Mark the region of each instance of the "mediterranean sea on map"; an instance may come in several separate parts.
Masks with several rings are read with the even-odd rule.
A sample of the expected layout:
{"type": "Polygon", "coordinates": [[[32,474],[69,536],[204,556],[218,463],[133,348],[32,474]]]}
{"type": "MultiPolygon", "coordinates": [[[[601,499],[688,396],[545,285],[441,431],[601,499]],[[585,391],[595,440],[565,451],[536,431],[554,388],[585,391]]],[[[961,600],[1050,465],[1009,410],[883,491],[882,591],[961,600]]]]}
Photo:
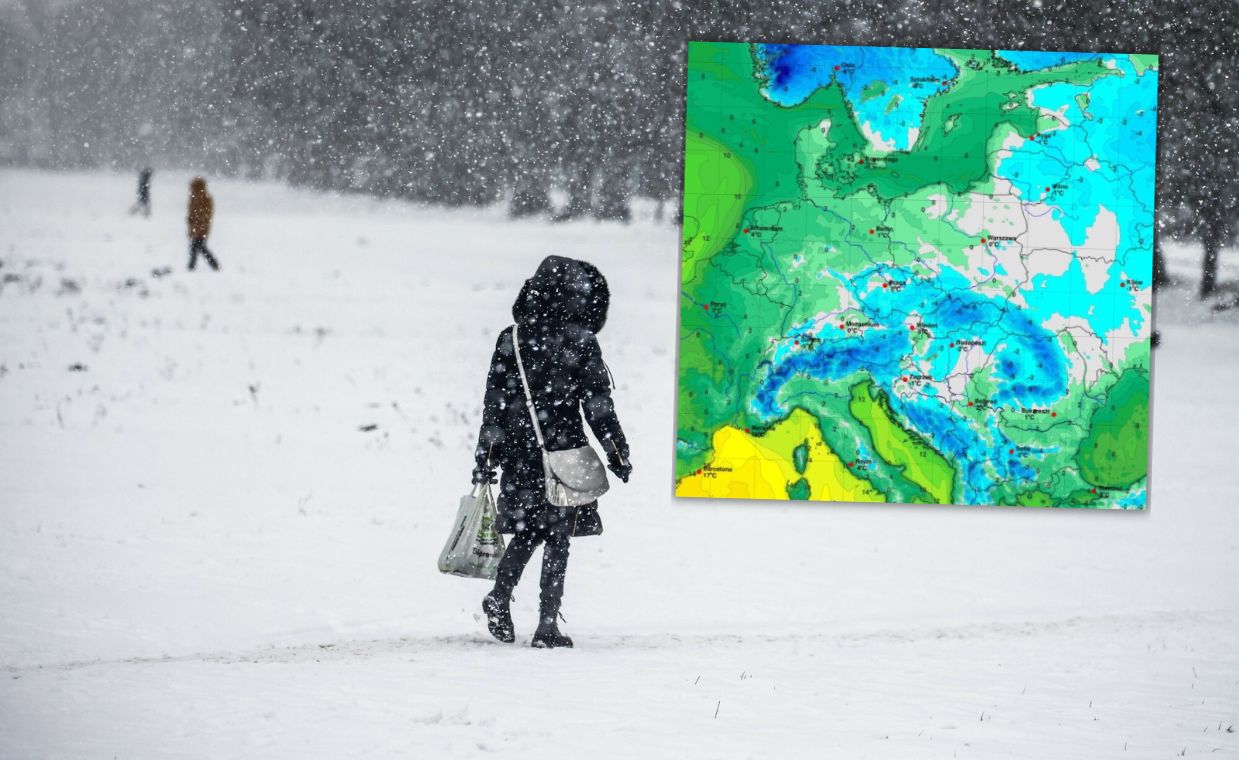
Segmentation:
{"type": "Polygon", "coordinates": [[[675,488],[677,496],[1142,509],[1147,499],[1151,312],[1158,61],[1156,55],[690,42],[688,62],[675,488]]]}

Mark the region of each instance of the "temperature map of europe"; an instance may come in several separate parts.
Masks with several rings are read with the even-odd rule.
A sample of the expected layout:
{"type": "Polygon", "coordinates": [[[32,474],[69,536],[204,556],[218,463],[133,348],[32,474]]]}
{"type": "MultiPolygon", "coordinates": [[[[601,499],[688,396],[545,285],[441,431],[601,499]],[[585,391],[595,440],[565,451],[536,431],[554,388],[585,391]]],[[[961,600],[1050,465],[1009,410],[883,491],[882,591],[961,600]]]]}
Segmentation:
{"type": "Polygon", "coordinates": [[[1147,499],[1158,56],[1154,55],[692,42],[688,50],[675,492],[684,497],[1141,509],[1147,499]]]}

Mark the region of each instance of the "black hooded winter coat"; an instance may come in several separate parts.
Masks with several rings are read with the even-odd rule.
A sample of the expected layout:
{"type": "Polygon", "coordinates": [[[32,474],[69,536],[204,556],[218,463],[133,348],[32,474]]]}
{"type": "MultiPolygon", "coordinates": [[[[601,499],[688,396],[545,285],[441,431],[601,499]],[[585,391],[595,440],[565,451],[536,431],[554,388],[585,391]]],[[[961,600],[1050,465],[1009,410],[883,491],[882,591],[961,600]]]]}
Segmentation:
{"type": "MultiPolygon", "coordinates": [[[[628,447],[611,399],[611,375],[603,360],[596,334],[606,321],[610,295],[608,285],[599,270],[587,262],[549,255],[523,287],[511,310],[517,324],[522,358],[548,450],[564,450],[587,445],[581,413],[601,445],[604,458],[611,463],[628,461],[628,447]]],[[[524,392],[512,348],[512,327],[505,328],[499,335],[488,374],[482,422],[475,456],[478,468],[501,467],[498,530],[512,534],[533,522],[542,527],[566,518],[573,527],[573,535],[594,535],[602,531],[596,502],[576,508],[557,508],[546,502],[542,458],[525,401],[524,392]]]]}

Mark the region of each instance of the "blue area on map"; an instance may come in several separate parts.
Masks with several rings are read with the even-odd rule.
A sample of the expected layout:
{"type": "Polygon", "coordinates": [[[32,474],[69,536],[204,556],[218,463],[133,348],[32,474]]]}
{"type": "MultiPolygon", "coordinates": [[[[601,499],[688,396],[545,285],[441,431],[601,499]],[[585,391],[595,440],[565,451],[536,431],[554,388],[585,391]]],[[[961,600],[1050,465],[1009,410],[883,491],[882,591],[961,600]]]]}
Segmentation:
{"type": "Polygon", "coordinates": [[[1028,313],[1041,320],[1046,320],[1056,315],[1081,317],[1088,322],[1091,331],[1099,337],[1103,344],[1108,342],[1107,335],[1109,331],[1121,327],[1124,320],[1130,320],[1132,331],[1140,331],[1146,316],[1139,310],[1131,293],[1120,288],[1124,267],[1119,263],[1113,264],[1106,284],[1094,294],[1089,292],[1080,258],[1073,258],[1066,272],[1060,275],[1035,275],[1031,278],[1030,287],[1021,292],[1028,305],[1028,313]]]}
{"type": "Polygon", "coordinates": [[[1067,359],[1055,334],[1040,325],[1028,312],[1003,299],[975,293],[964,275],[947,268],[934,280],[915,277],[911,271],[883,265],[849,276],[834,271],[830,274],[848,289],[867,319],[882,328],[870,328],[852,336],[834,324],[805,323],[794,327],[776,350],[752,402],[752,409],[766,420],[779,419],[787,414],[777,398],[784,383],[799,375],[828,382],[844,380],[865,372],[882,388],[891,390],[891,407],[938,450],[965,469],[961,474],[966,501],[982,501],[995,480],[1032,480],[1037,473],[1011,452],[1013,445],[996,425],[991,424],[983,436],[938,395],[934,385],[926,383],[913,394],[898,393],[907,370],[905,360],[916,351],[908,325],[930,324],[928,346],[916,355],[918,363],[928,362],[931,383],[944,384],[949,373],[956,371],[961,349],[950,347],[955,340],[981,341],[996,391],[987,401],[996,406],[1018,408],[1051,406],[1066,395],[1067,359]],[[902,284],[901,289],[875,287],[876,275],[902,284]],[[797,347],[794,340],[811,336],[822,342],[803,341],[797,347]]]}
{"type": "Polygon", "coordinates": [[[1089,293],[1078,258],[1064,274],[1053,277],[1036,276],[1025,295],[1032,315],[1038,320],[1074,316],[1087,319],[1093,332],[1106,342],[1106,334],[1130,319],[1132,330],[1140,330],[1146,318],[1124,283],[1134,278],[1147,288],[1152,274],[1152,215],[1156,149],[1157,71],[1150,69],[1139,75],[1128,55],[1023,53],[1016,55],[1004,50],[1001,55],[1019,66],[1042,67],[1080,58],[1102,58],[1117,72],[1087,85],[1055,84],[1033,89],[1032,105],[1060,114],[1065,127],[1046,131],[1042,140],[1025,142],[997,161],[995,175],[1010,181],[1026,203],[1026,214],[1047,214],[1066,231],[1073,257],[1114,256],[1100,291],[1089,293]],[[1103,208],[1114,215],[1118,233],[1117,248],[1109,240],[1098,250],[1089,251],[1088,233],[1098,222],[1103,208]],[[1081,96],[1087,97],[1087,107],[1081,108],[1081,96]]]}
{"type": "Polygon", "coordinates": [[[997,55],[1013,64],[1022,71],[1032,71],[1047,68],[1065,63],[1106,57],[1108,54],[1093,52],[1070,52],[1007,50],[997,50],[997,55]]]}
{"type": "Polygon", "coordinates": [[[790,106],[803,102],[817,89],[839,82],[856,113],[858,125],[868,124],[872,131],[899,150],[911,148],[909,128],[920,128],[924,103],[931,96],[947,88],[958,72],[954,64],[929,48],[885,48],[848,46],[785,45],[756,45],[757,56],[766,68],[767,84],[762,94],[779,105],[790,106]],[[881,81],[887,88],[880,96],[863,99],[862,94],[867,85],[881,81]]]}

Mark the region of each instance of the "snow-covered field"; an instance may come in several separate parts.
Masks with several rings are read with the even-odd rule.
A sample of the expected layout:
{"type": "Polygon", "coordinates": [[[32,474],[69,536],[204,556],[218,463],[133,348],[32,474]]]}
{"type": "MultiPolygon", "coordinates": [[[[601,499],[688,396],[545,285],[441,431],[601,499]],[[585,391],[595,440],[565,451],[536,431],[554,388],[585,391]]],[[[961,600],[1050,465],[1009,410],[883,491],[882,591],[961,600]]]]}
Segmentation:
{"type": "Polygon", "coordinates": [[[1158,304],[1164,344],[1156,355],[1151,506],[1146,513],[677,501],[671,497],[678,232],[667,224],[505,222],[500,211],[446,211],[353,197],[327,197],[265,184],[212,182],[218,212],[211,244],[224,270],[187,272],[183,216],[187,174],[156,174],[152,219],[125,216],[135,181],[130,175],[0,173],[0,757],[581,757],[1096,758],[1239,757],[1239,399],[1239,324],[1189,301],[1197,250],[1169,249],[1182,283],[1158,304]],[[486,583],[441,576],[433,565],[467,480],[488,357],[520,283],[547,252],[589,258],[609,276],[615,300],[601,343],[618,381],[617,407],[633,442],[634,478],[603,501],[606,535],[573,543],[564,613],[575,651],[528,649],[536,608],[536,569],[517,590],[517,646],[492,641],[477,611],[486,583]]]}

